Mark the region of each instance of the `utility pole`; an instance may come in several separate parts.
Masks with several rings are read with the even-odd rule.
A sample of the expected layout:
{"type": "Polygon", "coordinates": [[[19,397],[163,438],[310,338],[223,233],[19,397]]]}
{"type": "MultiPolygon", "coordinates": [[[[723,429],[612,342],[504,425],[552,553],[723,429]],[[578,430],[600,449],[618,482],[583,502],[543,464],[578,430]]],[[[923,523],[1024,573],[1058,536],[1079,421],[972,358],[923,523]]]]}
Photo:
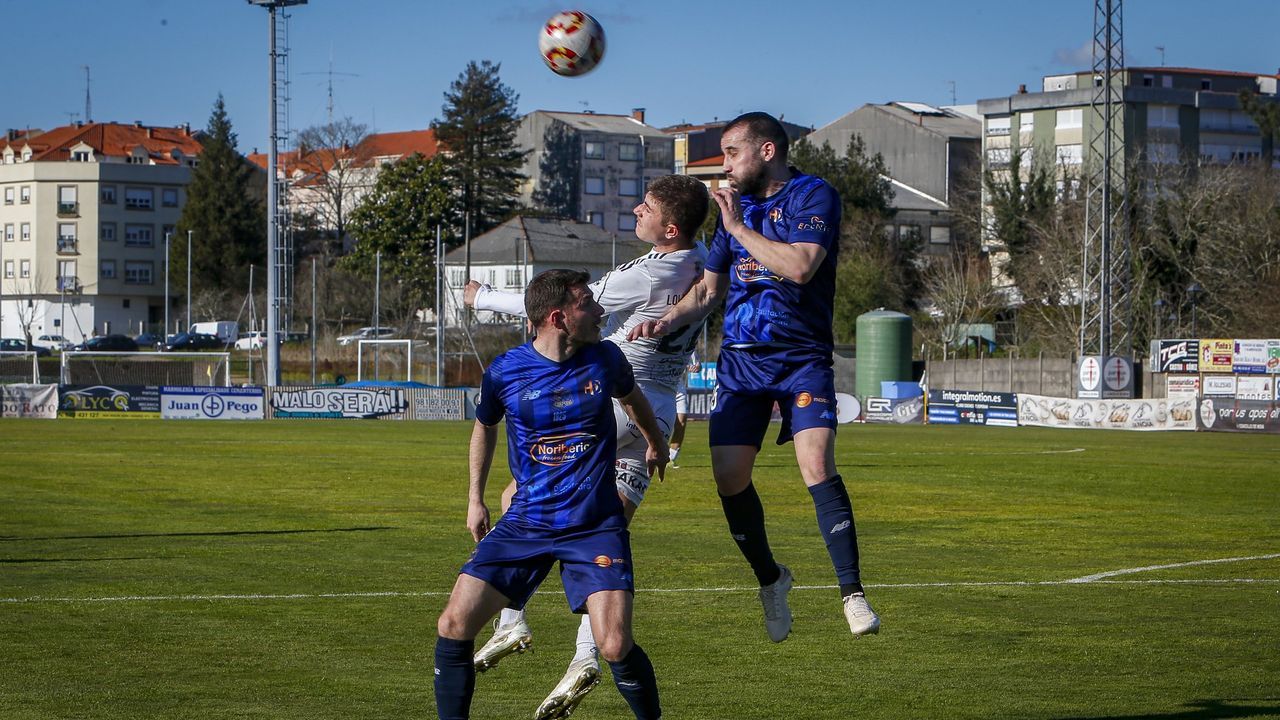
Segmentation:
{"type": "Polygon", "coordinates": [[[189,329],[192,325],[191,312],[191,307],[192,299],[191,292],[192,244],[192,230],[188,230],[187,257],[186,296],[187,311],[186,312],[186,325],[189,329]]]}
{"type": "Polygon", "coordinates": [[[164,266],[165,270],[164,299],[164,319],[165,329],[162,335],[162,339],[167,341],[167,335],[169,331],[170,289],[170,244],[171,232],[165,232],[165,253],[164,266]]]}

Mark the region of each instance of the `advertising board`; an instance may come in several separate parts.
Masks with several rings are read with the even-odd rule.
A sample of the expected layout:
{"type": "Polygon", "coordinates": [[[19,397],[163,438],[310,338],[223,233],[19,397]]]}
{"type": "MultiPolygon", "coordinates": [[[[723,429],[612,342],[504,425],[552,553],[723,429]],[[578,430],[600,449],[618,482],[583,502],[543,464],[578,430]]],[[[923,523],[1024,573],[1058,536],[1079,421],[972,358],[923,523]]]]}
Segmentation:
{"type": "Polygon", "coordinates": [[[1238,339],[1234,341],[1232,371],[1237,374],[1262,374],[1267,372],[1268,354],[1268,341],[1256,339],[1238,339]]]}
{"type": "Polygon", "coordinates": [[[1166,380],[1166,395],[1170,400],[1188,398],[1194,399],[1201,394],[1201,378],[1197,375],[1167,375],[1166,380]]]}
{"type": "Polygon", "coordinates": [[[921,424],[924,420],[924,396],[917,396],[909,399],[896,399],[873,397],[867,397],[863,406],[863,421],[869,423],[908,424],[921,424]]]}
{"type": "Polygon", "coordinates": [[[1202,383],[1202,395],[1220,397],[1235,397],[1237,389],[1237,378],[1234,376],[1204,376],[1202,383]]]}
{"type": "Polygon", "coordinates": [[[1096,399],[1073,399],[1024,394],[1018,394],[1018,425],[1069,428],[1138,430],[1142,431],[1195,430],[1195,398],[1141,399],[1108,400],[1096,399]]]}
{"type": "Polygon", "coordinates": [[[166,419],[226,420],[262,420],[265,415],[263,387],[163,386],[161,390],[161,418],[166,419]]]}
{"type": "Polygon", "coordinates": [[[57,384],[6,384],[0,386],[0,418],[29,418],[52,419],[56,418],[59,402],[57,384]]]}
{"type": "Polygon", "coordinates": [[[1017,399],[1015,394],[998,392],[965,390],[929,390],[926,421],[931,424],[969,424],[1013,427],[1017,426],[1017,399]]]}
{"type": "Polygon", "coordinates": [[[409,390],[409,399],[411,407],[411,419],[420,420],[466,420],[466,409],[467,391],[460,389],[431,388],[409,390]]]}
{"type": "Polygon", "coordinates": [[[161,415],[160,386],[112,385],[61,385],[59,389],[59,415],[63,417],[86,419],[159,419],[161,415]]]}
{"type": "Polygon", "coordinates": [[[1242,400],[1262,400],[1269,401],[1275,399],[1275,378],[1270,376],[1260,377],[1241,377],[1237,379],[1235,398],[1242,400]]]}
{"type": "Polygon", "coordinates": [[[1199,372],[1204,373],[1232,373],[1235,346],[1235,342],[1230,339],[1208,339],[1199,341],[1200,351],[1199,372]]]}
{"type": "Polygon", "coordinates": [[[1151,371],[1157,373],[1195,373],[1199,371],[1199,341],[1191,339],[1181,339],[1179,340],[1152,340],[1151,345],[1151,371]]]}
{"type": "Polygon", "coordinates": [[[399,388],[374,387],[356,388],[339,387],[318,388],[298,387],[271,387],[268,391],[268,416],[274,418],[322,419],[403,419],[408,409],[405,389],[399,388]]]}
{"type": "Polygon", "coordinates": [[[1199,400],[1199,410],[1196,414],[1198,429],[1211,431],[1280,433],[1280,403],[1275,401],[1253,400],[1243,400],[1205,397],[1199,400]]]}

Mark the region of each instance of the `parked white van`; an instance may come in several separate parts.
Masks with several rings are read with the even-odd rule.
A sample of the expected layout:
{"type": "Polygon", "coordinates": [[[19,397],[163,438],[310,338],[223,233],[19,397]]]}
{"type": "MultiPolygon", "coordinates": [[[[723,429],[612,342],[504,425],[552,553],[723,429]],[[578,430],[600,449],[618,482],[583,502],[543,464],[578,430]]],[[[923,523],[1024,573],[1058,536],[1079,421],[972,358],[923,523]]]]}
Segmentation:
{"type": "Polygon", "coordinates": [[[237,339],[238,333],[238,324],[234,321],[211,321],[209,322],[199,322],[192,324],[188,332],[192,334],[201,334],[217,336],[225,344],[233,343],[237,339]]]}

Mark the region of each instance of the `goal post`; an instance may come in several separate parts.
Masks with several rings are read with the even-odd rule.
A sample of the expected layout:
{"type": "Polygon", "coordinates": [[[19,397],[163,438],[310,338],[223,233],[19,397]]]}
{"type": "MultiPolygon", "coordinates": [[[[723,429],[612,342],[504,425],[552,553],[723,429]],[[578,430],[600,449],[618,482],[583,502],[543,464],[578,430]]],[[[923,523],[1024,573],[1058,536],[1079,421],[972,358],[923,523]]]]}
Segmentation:
{"type": "Polygon", "coordinates": [[[40,381],[38,356],[36,351],[0,351],[0,384],[19,384],[32,383],[37,385],[40,381]]]}
{"type": "Polygon", "coordinates": [[[357,381],[371,380],[376,381],[389,380],[399,382],[412,381],[413,341],[409,339],[361,339],[358,344],[357,381]]]}
{"type": "Polygon", "coordinates": [[[124,385],[177,386],[230,386],[230,352],[112,352],[64,351],[61,362],[61,383],[69,385],[120,384],[124,385]]]}

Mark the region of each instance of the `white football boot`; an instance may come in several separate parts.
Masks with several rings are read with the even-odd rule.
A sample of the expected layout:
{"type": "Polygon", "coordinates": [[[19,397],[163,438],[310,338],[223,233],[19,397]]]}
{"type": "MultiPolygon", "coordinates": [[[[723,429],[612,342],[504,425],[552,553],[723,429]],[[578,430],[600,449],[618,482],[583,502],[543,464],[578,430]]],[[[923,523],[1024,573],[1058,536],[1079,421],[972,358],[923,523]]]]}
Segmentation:
{"type": "Polygon", "coordinates": [[[851,594],[843,598],[844,613],[852,633],[856,637],[878,633],[881,621],[863,594],[851,594]]]}
{"type": "Polygon", "coordinates": [[[779,564],[780,574],[779,578],[771,585],[763,586],[759,589],[759,598],[764,611],[766,630],[771,640],[776,643],[784,641],[788,636],[791,630],[793,619],[787,600],[787,595],[793,586],[793,577],[791,572],[786,566],[779,564]]]}
{"type": "Polygon", "coordinates": [[[483,672],[496,666],[500,660],[510,655],[524,652],[531,647],[532,639],[532,634],[527,622],[521,620],[499,627],[495,618],[495,633],[475,655],[473,662],[477,672],[483,672]]]}
{"type": "Polygon", "coordinates": [[[538,708],[534,716],[535,720],[552,720],[569,717],[583,699],[600,681],[601,675],[598,663],[593,657],[572,662],[561,680],[538,708]]]}

